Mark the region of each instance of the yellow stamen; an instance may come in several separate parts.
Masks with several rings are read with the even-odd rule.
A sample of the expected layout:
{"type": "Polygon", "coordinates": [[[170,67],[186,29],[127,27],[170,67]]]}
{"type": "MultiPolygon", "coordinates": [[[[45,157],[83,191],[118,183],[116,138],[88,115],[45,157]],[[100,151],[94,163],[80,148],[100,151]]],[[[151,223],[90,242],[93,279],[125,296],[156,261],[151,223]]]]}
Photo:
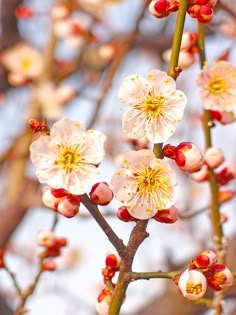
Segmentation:
{"type": "Polygon", "coordinates": [[[58,148],[58,157],[55,163],[58,167],[62,167],[66,172],[67,173],[71,173],[74,169],[78,169],[82,160],[80,155],[77,149],[77,146],[74,146],[66,147],[62,145],[61,144],[58,148]]]}
{"type": "Polygon", "coordinates": [[[202,284],[200,283],[196,284],[189,282],[188,281],[186,288],[186,292],[192,294],[197,295],[201,294],[202,290],[202,284]]]}
{"type": "Polygon", "coordinates": [[[227,86],[227,82],[224,80],[216,77],[212,77],[214,78],[211,78],[209,83],[206,88],[210,93],[215,94],[220,94],[226,92],[228,87],[227,86]]]}

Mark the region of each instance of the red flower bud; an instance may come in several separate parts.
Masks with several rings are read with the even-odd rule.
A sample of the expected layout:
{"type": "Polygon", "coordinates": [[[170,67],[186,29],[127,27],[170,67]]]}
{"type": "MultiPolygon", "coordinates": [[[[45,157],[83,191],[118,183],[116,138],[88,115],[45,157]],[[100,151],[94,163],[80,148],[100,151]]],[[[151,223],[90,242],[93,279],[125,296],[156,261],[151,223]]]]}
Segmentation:
{"type": "Polygon", "coordinates": [[[191,173],[196,171],[200,169],[203,163],[203,157],[200,151],[197,146],[190,142],[181,142],[175,149],[175,156],[176,154],[175,160],[176,164],[183,170],[191,173]]]}
{"type": "Polygon", "coordinates": [[[199,22],[203,23],[207,23],[211,22],[214,16],[213,10],[210,6],[206,5],[201,5],[199,10],[196,14],[196,18],[197,18],[199,22]]]}
{"type": "Polygon", "coordinates": [[[213,289],[217,291],[218,291],[231,287],[233,284],[233,276],[231,272],[225,265],[221,264],[216,264],[212,266],[205,275],[206,275],[208,285],[213,289]]]}
{"type": "Polygon", "coordinates": [[[105,263],[107,267],[111,267],[110,268],[115,270],[116,272],[119,269],[120,265],[121,258],[120,257],[116,250],[111,250],[113,251],[109,251],[106,255],[106,258],[105,263]]]}
{"type": "Polygon", "coordinates": [[[217,262],[217,258],[215,252],[211,250],[204,250],[198,255],[196,259],[195,264],[198,268],[205,268],[213,266],[217,262]]]}
{"type": "Polygon", "coordinates": [[[172,207],[168,209],[158,210],[156,214],[152,218],[159,222],[164,223],[172,224],[178,220],[178,209],[176,207],[172,206],[172,207]]]}
{"type": "Polygon", "coordinates": [[[126,206],[122,206],[120,207],[119,208],[117,213],[117,217],[121,220],[125,222],[127,222],[136,221],[136,220],[128,211],[126,206]]]}
{"type": "Polygon", "coordinates": [[[168,11],[169,7],[169,2],[166,0],[160,0],[156,1],[151,1],[150,5],[149,6],[149,10],[152,15],[158,18],[168,17],[167,16],[171,13],[168,11]]]}
{"type": "Polygon", "coordinates": [[[113,193],[109,186],[106,182],[99,182],[101,183],[96,183],[92,188],[89,194],[90,198],[94,203],[105,206],[109,204],[113,198],[113,193]]]}

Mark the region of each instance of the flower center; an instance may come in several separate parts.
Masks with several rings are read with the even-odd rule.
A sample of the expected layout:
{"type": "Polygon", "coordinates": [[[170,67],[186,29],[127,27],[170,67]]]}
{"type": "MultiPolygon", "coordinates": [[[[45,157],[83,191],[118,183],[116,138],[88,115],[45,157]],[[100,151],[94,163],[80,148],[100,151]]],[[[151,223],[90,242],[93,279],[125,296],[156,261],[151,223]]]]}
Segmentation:
{"type": "Polygon", "coordinates": [[[81,161],[81,156],[78,152],[77,150],[77,146],[65,147],[62,145],[58,147],[58,157],[56,161],[55,160],[55,164],[64,169],[65,169],[66,173],[71,173],[74,169],[78,168],[81,161]]]}
{"type": "Polygon", "coordinates": [[[28,58],[24,58],[23,60],[22,58],[21,64],[23,69],[26,70],[30,68],[32,64],[31,60],[28,58]]]}
{"type": "Polygon", "coordinates": [[[208,89],[210,93],[215,94],[221,94],[221,93],[226,91],[227,90],[227,86],[226,81],[218,78],[212,78],[209,83],[207,87],[207,89],[208,89]]]}
{"type": "Polygon", "coordinates": [[[165,170],[161,168],[157,169],[153,169],[150,167],[145,167],[142,171],[142,172],[135,174],[135,176],[137,183],[137,193],[138,193],[142,195],[144,194],[149,195],[157,192],[157,191],[161,189],[163,191],[168,192],[168,183],[167,179],[163,176],[164,171],[165,170]]]}
{"type": "Polygon", "coordinates": [[[147,114],[156,115],[162,114],[161,113],[162,111],[165,98],[162,96],[157,96],[153,93],[155,92],[150,91],[147,96],[143,104],[144,110],[147,114]]]}
{"type": "Polygon", "coordinates": [[[197,295],[201,294],[202,290],[202,284],[200,283],[196,284],[189,282],[188,281],[186,288],[186,292],[192,294],[197,295]]]}

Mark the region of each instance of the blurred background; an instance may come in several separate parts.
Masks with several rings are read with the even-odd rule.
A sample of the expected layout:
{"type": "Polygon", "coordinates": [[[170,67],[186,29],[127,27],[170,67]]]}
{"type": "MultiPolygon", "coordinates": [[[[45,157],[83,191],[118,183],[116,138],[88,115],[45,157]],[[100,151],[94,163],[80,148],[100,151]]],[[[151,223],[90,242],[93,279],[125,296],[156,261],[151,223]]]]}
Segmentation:
{"type": "MultiPolygon", "coordinates": [[[[93,128],[102,131],[106,136],[106,156],[100,167],[101,174],[97,181],[109,181],[117,168],[116,162],[121,154],[135,148],[135,143],[122,135],[121,121],[123,104],[119,101],[118,93],[121,82],[127,75],[136,74],[144,76],[152,69],[166,70],[168,66],[166,50],[171,49],[176,17],[175,13],[164,19],[157,19],[150,14],[148,7],[150,1],[140,0],[74,0],[69,1],[15,0],[0,0],[0,212],[0,248],[6,248],[6,260],[23,288],[27,288],[32,282],[37,271],[37,257],[41,250],[37,244],[37,232],[51,228],[54,212],[43,207],[41,199],[41,188],[29,159],[29,146],[34,137],[28,126],[29,118],[46,119],[50,126],[62,117],[68,117],[84,124],[87,129],[93,128]]],[[[105,255],[112,247],[103,232],[82,205],[77,217],[70,219],[60,216],[55,234],[68,238],[68,245],[57,259],[57,271],[43,273],[36,291],[27,302],[28,314],[61,315],[96,315],[95,305],[97,297],[103,286],[101,271],[105,263],[105,255]]],[[[133,271],[180,270],[203,249],[212,247],[212,232],[208,213],[209,199],[208,184],[193,182],[189,175],[179,170],[170,162],[177,173],[180,190],[177,206],[181,217],[174,225],[167,225],[151,220],[148,226],[149,237],[141,246],[134,260],[133,271]],[[200,214],[194,216],[190,214],[204,208],[200,214]]],[[[131,283],[121,314],[126,315],[187,315],[208,314],[203,306],[188,302],[177,291],[177,287],[169,280],[156,279],[131,283]]],[[[199,67],[199,58],[195,55],[183,57],[183,69],[177,81],[177,87],[185,92],[188,98],[188,104],[184,116],[175,133],[167,142],[176,145],[184,141],[192,141],[204,151],[204,138],[201,125],[202,108],[195,80],[199,67]]],[[[236,64],[236,4],[229,0],[221,0],[216,4],[214,21],[206,26],[206,54],[210,64],[221,58],[236,64]]],[[[212,131],[214,145],[224,151],[226,165],[235,171],[236,141],[235,124],[224,125],[216,124],[212,131]]],[[[235,198],[220,207],[228,219],[224,224],[224,231],[228,241],[227,266],[235,271],[236,251],[236,225],[235,198]]],[[[18,302],[17,293],[5,270],[0,270],[0,315],[11,315],[18,302]]],[[[117,234],[127,243],[134,224],[120,221],[115,215],[120,204],[114,200],[109,206],[101,207],[101,211],[117,234]]],[[[236,314],[235,287],[226,293],[225,315],[236,314]]],[[[185,32],[197,32],[197,21],[187,16],[185,32]]],[[[235,183],[226,186],[235,190],[235,183]]]]}

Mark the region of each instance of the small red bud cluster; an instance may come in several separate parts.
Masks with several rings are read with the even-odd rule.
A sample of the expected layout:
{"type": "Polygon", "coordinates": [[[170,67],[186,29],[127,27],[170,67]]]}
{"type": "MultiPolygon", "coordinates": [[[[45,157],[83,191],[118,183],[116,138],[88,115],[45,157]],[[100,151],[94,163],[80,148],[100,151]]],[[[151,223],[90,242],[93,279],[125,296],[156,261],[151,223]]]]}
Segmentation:
{"type": "Polygon", "coordinates": [[[48,133],[49,131],[49,130],[48,126],[46,122],[42,122],[36,119],[33,118],[28,120],[28,124],[30,128],[33,133],[43,132],[44,133],[48,133]]]}
{"type": "Polygon", "coordinates": [[[217,263],[217,260],[215,252],[211,250],[204,250],[195,259],[190,262],[189,268],[184,271],[178,276],[176,277],[175,281],[178,286],[180,293],[187,298],[191,300],[197,300],[203,297],[207,289],[207,285],[214,290],[217,291],[223,290],[229,288],[233,283],[233,276],[229,269],[225,265],[217,263]]]}
{"type": "Polygon", "coordinates": [[[163,149],[163,152],[164,156],[173,159],[178,166],[184,171],[186,171],[190,173],[195,172],[201,168],[203,164],[203,157],[201,152],[197,146],[190,142],[183,142],[176,146],[176,147],[169,144],[165,145],[163,149]]]}
{"type": "Polygon", "coordinates": [[[66,190],[62,188],[56,189],[48,186],[43,189],[42,198],[42,200],[45,206],[55,211],[68,218],[71,218],[78,214],[79,211],[80,199],[79,195],[74,195],[70,193],[66,190]]]}
{"type": "Polygon", "coordinates": [[[92,201],[97,204],[103,206],[108,205],[112,200],[114,195],[108,184],[105,182],[101,182],[94,184],[89,194],[91,201],[92,201]]]}
{"type": "Polygon", "coordinates": [[[105,263],[106,267],[102,269],[102,273],[105,285],[109,281],[109,285],[106,285],[105,286],[99,294],[97,300],[97,304],[96,306],[98,314],[102,315],[104,314],[108,314],[109,304],[110,306],[111,296],[112,292],[115,287],[115,284],[111,281],[117,271],[119,271],[121,259],[119,255],[116,250],[111,250],[106,254],[105,263]]]}
{"type": "MultiPolygon", "coordinates": [[[[199,22],[203,23],[207,23],[211,22],[214,16],[213,9],[215,7],[217,0],[189,0],[188,2],[187,11],[189,15],[193,18],[196,18],[199,22]]],[[[162,18],[166,17],[170,15],[170,13],[177,11],[179,7],[179,1],[173,0],[152,0],[149,6],[149,10],[152,15],[158,18],[162,18]]]]}
{"type": "Polygon", "coordinates": [[[39,245],[45,248],[46,259],[43,261],[42,270],[47,271],[52,271],[56,269],[56,264],[54,258],[59,256],[61,253],[61,248],[66,246],[67,244],[67,239],[63,237],[56,237],[55,233],[52,231],[47,231],[40,231],[38,234],[37,241],[38,245],[39,245]]]}

